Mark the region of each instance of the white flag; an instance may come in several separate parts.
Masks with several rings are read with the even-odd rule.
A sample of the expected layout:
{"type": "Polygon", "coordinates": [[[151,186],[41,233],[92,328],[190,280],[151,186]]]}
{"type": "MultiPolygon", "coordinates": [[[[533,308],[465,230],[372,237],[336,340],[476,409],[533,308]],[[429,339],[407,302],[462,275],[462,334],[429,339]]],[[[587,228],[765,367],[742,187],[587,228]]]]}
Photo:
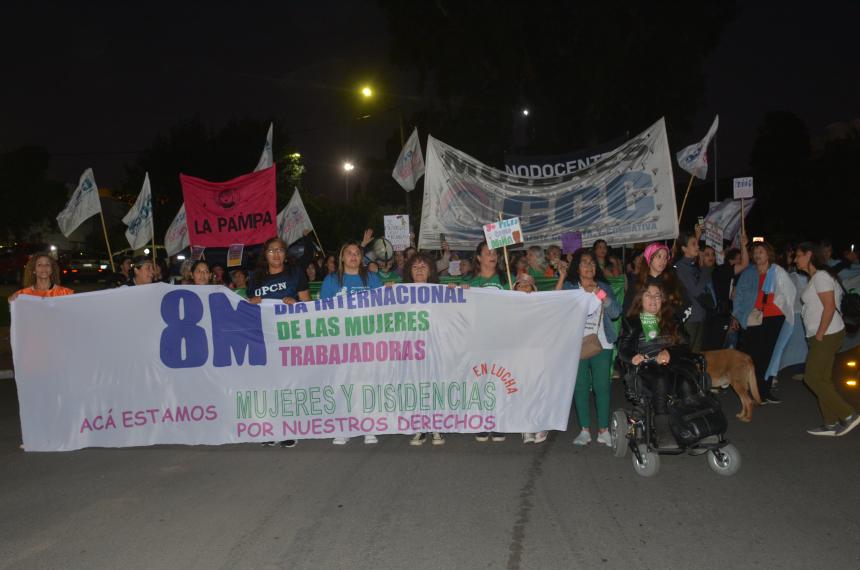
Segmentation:
{"type": "Polygon", "coordinates": [[[81,176],[77,187],[63,211],[57,217],[57,222],[62,233],[67,237],[79,227],[82,222],[101,211],[101,206],[98,191],[92,169],[88,168],[81,176]]]}
{"type": "Polygon", "coordinates": [[[131,248],[136,249],[142,247],[154,239],[151,191],[148,173],[146,173],[141,191],[136,201],[129,212],[125,216],[122,220],[128,227],[125,234],[131,248]]]}
{"type": "Polygon", "coordinates": [[[303,237],[305,231],[309,230],[313,231],[313,226],[301,199],[298,189],[295,189],[294,193],[286,207],[277,215],[278,232],[278,236],[285,241],[288,245],[303,237]]]}
{"type": "Polygon", "coordinates": [[[406,142],[398,158],[394,169],[392,173],[393,178],[407,191],[413,190],[418,180],[424,175],[425,169],[425,164],[419,141],[417,128],[415,128],[409,138],[406,142]]]}
{"type": "Polygon", "coordinates": [[[185,207],[183,203],[167,231],[164,240],[165,249],[168,256],[173,256],[189,246],[188,231],[185,207]]]}
{"type": "Polygon", "coordinates": [[[273,157],[272,141],[273,139],[273,123],[270,123],[265,144],[257,165],[254,171],[258,171],[263,170],[272,166],[274,162],[273,157]]]}
{"type": "Polygon", "coordinates": [[[719,117],[717,114],[706,136],[699,142],[688,146],[676,154],[676,156],[679,166],[684,170],[700,179],[705,179],[708,171],[707,150],[710,141],[717,131],[719,121],[719,117]]]}

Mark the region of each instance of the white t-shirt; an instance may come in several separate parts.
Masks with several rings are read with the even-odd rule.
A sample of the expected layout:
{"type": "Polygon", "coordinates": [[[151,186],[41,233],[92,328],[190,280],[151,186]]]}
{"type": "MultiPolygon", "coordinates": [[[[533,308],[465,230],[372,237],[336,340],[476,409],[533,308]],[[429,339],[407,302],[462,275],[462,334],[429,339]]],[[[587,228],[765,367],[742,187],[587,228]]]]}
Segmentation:
{"type": "Polygon", "coordinates": [[[817,332],[822,319],[823,305],[818,294],[830,291],[834,292],[836,308],[833,318],[825,334],[829,335],[844,329],[844,324],[840,312],[840,308],[843,292],[839,285],[830,274],[823,270],[817,270],[803,291],[801,298],[803,303],[802,315],[807,337],[813,337],[817,332]]]}

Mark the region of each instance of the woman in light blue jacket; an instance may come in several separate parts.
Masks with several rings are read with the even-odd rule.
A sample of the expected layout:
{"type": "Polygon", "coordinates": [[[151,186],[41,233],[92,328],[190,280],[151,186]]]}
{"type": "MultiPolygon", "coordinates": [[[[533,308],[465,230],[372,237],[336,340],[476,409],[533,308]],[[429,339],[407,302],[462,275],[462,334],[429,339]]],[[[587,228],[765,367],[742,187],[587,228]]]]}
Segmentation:
{"type": "Polygon", "coordinates": [[[612,291],[611,287],[603,278],[594,255],[587,250],[580,249],[574,255],[569,268],[560,268],[560,277],[557,288],[568,288],[581,289],[594,294],[602,301],[601,310],[586,321],[586,330],[584,334],[596,334],[603,350],[590,358],[579,361],[574,397],[574,403],[582,430],[572,443],[582,446],[591,442],[590,393],[594,393],[597,416],[598,431],[597,442],[611,447],[611,437],[609,431],[610,399],[610,391],[614,344],[617,339],[617,333],[612,321],[618,319],[621,314],[621,307],[612,291]]]}

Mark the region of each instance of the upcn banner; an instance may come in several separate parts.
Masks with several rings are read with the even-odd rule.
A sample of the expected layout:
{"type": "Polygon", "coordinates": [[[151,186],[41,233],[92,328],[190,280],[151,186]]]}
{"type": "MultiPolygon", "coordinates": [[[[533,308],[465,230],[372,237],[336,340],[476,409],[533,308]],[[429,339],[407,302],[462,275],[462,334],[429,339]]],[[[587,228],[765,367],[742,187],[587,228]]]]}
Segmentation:
{"type": "Polygon", "coordinates": [[[277,235],[275,166],[253,172],[225,182],[215,183],[183,174],[179,175],[184,198],[189,243],[193,246],[214,247],[228,247],[232,244],[257,245],[277,235]]]}
{"type": "Polygon", "coordinates": [[[565,175],[583,170],[598,162],[605,156],[612,153],[615,149],[624,143],[627,137],[619,137],[613,140],[597,146],[560,155],[518,155],[505,152],[505,170],[508,174],[536,178],[546,178],[565,175]]]}
{"type": "Polygon", "coordinates": [[[220,286],[185,287],[156,284],[48,299],[20,296],[12,305],[12,339],[24,448],[28,451],[52,451],[161,444],[210,444],[419,432],[533,432],[549,429],[566,430],[586,314],[600,308],[595,296],[577,290],[533,294],[453,288],[441,285],[397,285],[330,299],[292,305],[270,302],[254,306],[220,286]]]}
{"type": "Polygon", "coordinates": [[[574,173],[539,179],[514,175],[492,168],[432,137],[428,139],[422,215],[419,249],[440,249],[439,235],[444,234],[451,249],[471,250],[483,239],[482,226],[499,219],[499,212],[505,218],[520,217],[526,245],[560,244],[562,233],[581,230],[585,246],[601,238],[613,245],[677,237],[677,216],[671,160],[664,119],[660,119],[646,131],[634,137],[592,166],[574,173]]]}

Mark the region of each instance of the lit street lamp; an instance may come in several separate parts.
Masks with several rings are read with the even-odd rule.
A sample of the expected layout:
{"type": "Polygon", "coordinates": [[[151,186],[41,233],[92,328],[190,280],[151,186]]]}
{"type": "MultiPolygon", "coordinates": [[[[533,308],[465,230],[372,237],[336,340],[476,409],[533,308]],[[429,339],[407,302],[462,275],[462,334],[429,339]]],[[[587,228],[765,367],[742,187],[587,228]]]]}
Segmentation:
{"type": "Polygon", "coordinates": [[[349,180],[351,172],[355,169],[355,165],[350,161],[348,160],[343,163],[342,167],[345,175],[345,184],[346,200],[348,203],[349,197],[349,180]]]}
{"type": "Polygon", "coordinates": [[[528,117],[530,113],[530,110],[527,108],[523,108],[521,112],[523,116],[528,117]]]}

